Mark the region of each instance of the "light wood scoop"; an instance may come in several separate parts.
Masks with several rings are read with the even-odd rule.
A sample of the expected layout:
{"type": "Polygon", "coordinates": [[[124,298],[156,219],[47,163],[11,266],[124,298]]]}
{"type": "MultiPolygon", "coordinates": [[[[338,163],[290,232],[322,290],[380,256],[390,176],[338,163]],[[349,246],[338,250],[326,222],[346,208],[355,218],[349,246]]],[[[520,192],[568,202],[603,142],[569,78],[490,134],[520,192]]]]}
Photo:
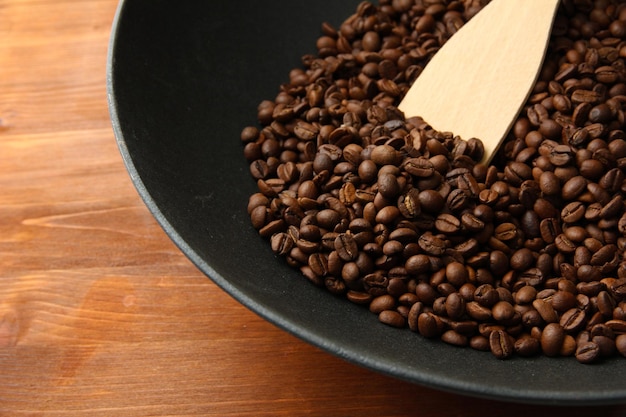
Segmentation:
{"type": "Polygon", "coordinates": [[[493,0],[456,32],[433,57],[407,93],[399,107],[407,117],[420,116],[436,130],[451,132],[465,139],[474,138],[482,139],[485,149],[484,163],[490,162],[530,94],[538,77],[548,45],[553,21],[558,8],[559,0],[493,0]]]}

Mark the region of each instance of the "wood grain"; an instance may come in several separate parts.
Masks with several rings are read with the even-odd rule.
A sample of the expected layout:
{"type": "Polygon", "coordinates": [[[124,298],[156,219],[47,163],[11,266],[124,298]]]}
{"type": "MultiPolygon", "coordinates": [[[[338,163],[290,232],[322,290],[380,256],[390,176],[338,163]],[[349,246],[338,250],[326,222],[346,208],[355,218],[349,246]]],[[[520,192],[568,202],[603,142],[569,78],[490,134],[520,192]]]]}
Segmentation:
{"type": "Polygon", "coordinates": [[[226,295],[196,269],[169,241],[138,197],[126,173],[110,127],[106,102],[105,69],[109,32],[117,3],[113,0],[0,0],[0,416],[524,416],[528,415],[583,416],[592,412],[607,416],[625,415],[623,407],[581,408],[549,408],[466,398],[406,383],[354,366],[308,345],[265,322],[226,295]]]}

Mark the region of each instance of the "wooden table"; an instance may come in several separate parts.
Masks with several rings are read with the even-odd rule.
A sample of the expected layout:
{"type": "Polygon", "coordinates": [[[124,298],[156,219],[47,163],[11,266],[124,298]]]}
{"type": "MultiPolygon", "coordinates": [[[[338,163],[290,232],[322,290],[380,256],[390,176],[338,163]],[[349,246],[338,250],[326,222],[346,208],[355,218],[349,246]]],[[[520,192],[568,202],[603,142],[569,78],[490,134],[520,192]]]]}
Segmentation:
{"type": "Polygon", "coordinates": [[[216,287],[177,250],[151,216],[131,184],[114,141],[106,103],[105,70],[109,32],[117,4],[115,0],[0,0],[0,416],[303,416],[523,416],[548,414],[552,416],[626,415],[625,407],[610,406],[599,409],[538,407],[467,398],[409,384],[356,367],[300,341],[256,316],[216,287]]]}

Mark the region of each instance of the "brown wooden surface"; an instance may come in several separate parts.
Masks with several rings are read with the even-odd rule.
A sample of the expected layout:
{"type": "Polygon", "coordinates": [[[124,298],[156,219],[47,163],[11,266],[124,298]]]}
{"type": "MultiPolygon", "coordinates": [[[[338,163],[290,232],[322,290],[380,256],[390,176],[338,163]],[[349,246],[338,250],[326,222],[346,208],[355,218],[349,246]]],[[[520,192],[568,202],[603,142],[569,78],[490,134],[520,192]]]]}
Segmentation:
{"type": "Polygon", "coordinates": [[[215,286],[176,249],[150,215],[131,184],[115,144],[106,104],[105,69],[109,33],[116,6],[116,0],[0,0],[0,416],[321,416],[538,416],[626,415],[626,408],[612,406],[595,409],[538,407],[467,398],[409,384],[356,367],[308,345],[257,317],[215,286]]]}

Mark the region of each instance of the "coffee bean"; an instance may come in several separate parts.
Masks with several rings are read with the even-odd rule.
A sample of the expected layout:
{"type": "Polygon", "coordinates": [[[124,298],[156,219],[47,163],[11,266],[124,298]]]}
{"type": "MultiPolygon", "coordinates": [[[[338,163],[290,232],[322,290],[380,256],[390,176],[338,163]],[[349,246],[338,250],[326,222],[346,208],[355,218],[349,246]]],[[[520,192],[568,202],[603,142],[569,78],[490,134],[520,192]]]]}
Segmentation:
{"type": "Polygon", "coordinates": [[[590,263],[593,266],[599,266],[603,265],[612,260],[615,256],[617,252],[617,247],[613,243],[608,245],[604,246],[594,253],[591,258],[590,263]]]}
{"type": "Polygon", "coordinates": [[[423,157],[413,158],[407,160],[404,164],[404,168],[406,172],[417,177],[424,178],[429,177],[434,174],[435,171],[433,163],[428,159],[423,157]]]}
{"type": "Polygon", "coordinates": [[[569,145],[556,145],[552,150],[549,157],[550,162],[555,166],[563,166],[567,165],[572,161],[574,157],[574,153],[569,145]]]}
{"type": "Polygon", "coordinates": [[[490,351],[489,340],[487,337],[480,335],[475,335],[470,338],[469,342],[469,346],[473,349],[481,351],[490,351]]]}
{"type": "Polygon", "coordinates": [[[271,238],[271,247],[274,253],[281,256],[285,256],[290,252],[294,245],[294,240],[286,233],[283,232],[274,234],[271,238]]]}
{"type": "Polygon", "coordinates": [[[356,304],[362,305],[366,305],[370,303],[371,302],[373,298],[370,294],[364,292],[356,291],[352,291],[352,290],[347,292],[346,296],[348,300],[356,304]]]}
{"type": "Polygon", "coordinates": [[[562,313],[576,306],[576,297],[573,293],[566,290],[557,290],[551,297],[551,302],[552,306],[558,313],[562,313]]]}
{"type": "Polygon", "coordinates": [[[609,287],[611,292],[613,296],[616,300],[625,300],[626,298],[626,278],[622,278],[612,282],[610,286],[609,287]]]}
{"type": "Polygon", "coordinates": [[[466,346],[470,343],[468,337],[454,330],[446,330],[441,336],[441,340],[446,343],[456,346],[460,346],[461,347],[466,346]]]}
{"type": "Polygon", "coordinates": [[[452,234],[458,232],[461,228],[461,221],[454,216],[450,214],[445,213],[438,216],[435,221],[435,226],[437,230],[443,233],[448,234],[452,234]]]}
{"type": "Polygon", "coordinates": [[[585,191],[587,185],[587,181],[584,177],[580,176],[575,176],[567,181],[563,186],[561,195],[564,200],[573,200],[580,195],[585,191]]]}
{"type": "Polygon", "coordinates": [[[427,338],[432,338],[437,337],[442,334],[443,328],[443,324],[438,316],[432,313],[421,313],[418,318],[418,330],[421,335],[427,338]]]}
{"type": "Polygon", "coordinates": [[[499,292],[490,284],[483,284],[476,288],[476,290],[474,294],[474,298],[480,305],[491,308],[500,300],[499,292]]]}
{"type": "Polygon", "coordinates": [[[489,340],[490,350],[495,357],[499,359],[506,359],[512,356],[514,352],[514,343],[511,337],[505,331],[501,330],[497,330],[490,333],[489,340]]]}
{"type": "Polygon", "coordinates": [[[616,348],[621,355],[625,357],[626,357],[626,334],[621,334],[617,336],[615,340],[616,348]]]}
{"type": "Polygon", "coordinates": [[[379,313],[379,320],[384,324],[388,325],[392,327],[401,328],[406,326],[406,320],[399,312],[391,310],[385,310],[379,313]]]}
{"type": "Polygon", "coordinates": [[[586,208],[582,202],[576,201],[567,204],[561,212],[561,219],[567,223],[576,223],[584,217],[586,208]]]}
{"type": "Polygon", "coordinates": [[[543,353],[547,356],[557,356],[559,353],[563,344],[566,334],[563,328],[557,323],[550,323],[543,329],[540,342],[543,353]]]}
{"type": "Polygon", "coordinates": [[[421,213],[421,209],[419,197],[419,192],[416,188],[412,188],[404,194],[400,196],[398,200],[398,207],[402,215],[407,218],[414,218],[418,217],[421,213]]]}
{"type": "Polygon", "coordinates": [[[375,217],[377,223],[385,224],[389,224],[395,221],[401,214],[399,209],[395,206],[390,205],[386,206],[379,210],[375,217]]]}
{"type": "Polygon", "coordinates": [[[504,241],[508,241],[516,238],[518,233],[517,227],[512,223],[503,223],[499,225],[495,228],[494,235],[497,239],[504,241]]]}
{"type": "Polygon", "coordinates": [[[396,303],[396,299],[392,296],[387,294],[373,298],[369,304],[369,308],[371,312],[378,314],[386,310],[391,310],[395,307],[396,303]]]}
{"type": "Polygon", "coordinates": [[[493,317],[496,321],[505,323],[509,321],[513,318],[515,314],[515,310],[513,306],[507,301],[498,301],[492,308],[492,313],[493,317]]]}
{"type": "Polygon", "coordinates": [[[601,187],[611,192],[615,192],[619,190],[624,180],[624,175],[621,170],[617,168],[613,168],[606,172],[600,179],[598,183],[601,187]]]}
{"type": "Polygon", "coordinates": [[[416,332],[418,331],[418,319],[420,314],[424,311],[424,304],[418,301],[416,301],[410,304],[409,311],[407,315],[407,324],[411,331],[416,332]]]}
{"type": "Polygon", "coordinates": [[[446,245],[444,241],[438,237],[430,233],[425,233],[419,237],[418,241],[419,247],[427,253],[435,256],[439,256],[443,254],[446,248],[446,245]]]}
{"type": "Polygon", "coordinates": [[[478,232],[484,229],[486,223],[478,217],[472,213],[463,213],[461,217],[461,221],[462,227],[469,231],[474,232],[478,232]]]}
{"type": "Polygon", "coordinates": [[[584,312],[579,309],[575,308],[571,308],[562,315],[559,323],[567,333],[574,333],[580,330],[585,326],[586,322],[586,317],[584,312]]]}
{"type": "Polygon", "coordinates": [[[575,353],[576,359],[581,363],[592,363],[596,361],[600,358],[600,349],[596,342],[586,342],[578,346],[575,353]]]}
{"type": "Polygon", "coordinates": [[[445,271],[446,279],[457,288],[461,288],[469,279],[469,274],[467,269],[465,265],[460,262],[454,261],[446,264],[445,271]]]}
{"type": "Polygon", "coordinates": [[[539,340],[533,337],[529,336],[522,336],[515,341],[514,345],[514,349],[517,354],[524,357],[529,357],[535,355],[539,352],[541,348],[539,340]]]}
{"type": "Polygon", "coordinates": [[[376,146],[371,152],[371,160],[379,166],[390,165],[396,165],[400,160],[400,156],[395,148],[389,145],[383,144],[384,145],[376,146]]]}
{"type": "Polygon", "coordinates": [[[482,322],[490,320],[492,317],[492,312],[490,308],[485,307],[481,305],[475,301],[471,301],[466,304],[466,312],[472,319],[477,320],[482,322]]]}
{"type": "Polygon", "coordinates": [[[543,320],[547,323],[555,323],[559,321],[559,318],[557,313],[550,303],[545,300],[538,298],[532,302],[532,306],[537,310],[543,320]]]}
{"type": "Polygon", "coordinates": [[[548,200],[544,198],[538,198],[533,206],[533,211],[542,219],[556,218],[558,216],[558,212],[554,205],[548,200]]]}
{"type": "Polygon", "coordinates": [[[396,197],[400,191],[400,187],[397,180],[396,176],[392,174],[379,174],[377,183],[378,187],[378,192],[384,197],[388,199],[392,199],[396,197]]]}
{"type": "Polygon", "coordinates": [[[614,336],[612,337],[601,335],[597,335],[592,337],[592,341],[598,345],[599,349],[599,355],[602,357],[609,357],[613,356],[616,352],[616,346],[614,336]]]}
{"type": "Polygon", "coordinates": [[[445,303],[445,308],[447,316],[454,320],[459,320],[464,315],[465,311],[465,300],[460,296],[458,292],[453,292],[447,296],[445,303]]]}

